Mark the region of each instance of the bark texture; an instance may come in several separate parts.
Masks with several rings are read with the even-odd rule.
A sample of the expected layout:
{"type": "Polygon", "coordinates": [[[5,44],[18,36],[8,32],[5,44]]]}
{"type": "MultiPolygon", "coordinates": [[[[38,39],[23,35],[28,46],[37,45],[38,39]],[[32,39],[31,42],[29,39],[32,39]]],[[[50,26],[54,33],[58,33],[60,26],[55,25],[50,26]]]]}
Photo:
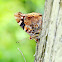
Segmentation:
{"type": "Polygon", "coordinates": [[[62,0],[46,0],[45,3],[45,8],[44,12],[43,21],[42,30],[40,34],[40,43],[37,44],[36,54],[35,57],[35,61],[33,62],[62,62],[62,0]]]}

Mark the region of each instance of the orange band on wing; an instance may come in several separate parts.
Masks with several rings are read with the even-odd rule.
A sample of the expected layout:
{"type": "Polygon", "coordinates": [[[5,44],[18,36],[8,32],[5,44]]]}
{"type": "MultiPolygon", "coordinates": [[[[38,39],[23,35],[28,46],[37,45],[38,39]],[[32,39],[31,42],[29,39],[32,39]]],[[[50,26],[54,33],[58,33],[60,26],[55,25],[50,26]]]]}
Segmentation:
{"type": "Polygon", "coordinates": [[[27,29],[26,25],[24,28],[25,32],[27,29]]]}

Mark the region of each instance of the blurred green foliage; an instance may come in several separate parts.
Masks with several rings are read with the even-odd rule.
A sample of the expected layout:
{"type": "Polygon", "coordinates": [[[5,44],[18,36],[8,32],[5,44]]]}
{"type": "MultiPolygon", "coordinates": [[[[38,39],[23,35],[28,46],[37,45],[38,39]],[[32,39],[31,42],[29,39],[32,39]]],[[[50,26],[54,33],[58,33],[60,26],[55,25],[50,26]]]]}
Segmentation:
{"type": "Polygon", "coordinates": [[[44,10],[44,6],[45,0],[0,0],[0,62],[24,62],[23,56],[22,55],[18,49],[16,48],[19,48],[22,52],[25,57],[26,61],[27,62],[34,62],[34,58],[36,57],[32,56],[35,54],[35,50],[36,42],[33,40],[29,40],[29,38],[30,36],[24,31],[23,30],[17,23],[14,17],[14,13],[18,12],[27,13],[34,12],[38,12],[43,14],[44,10]]]}

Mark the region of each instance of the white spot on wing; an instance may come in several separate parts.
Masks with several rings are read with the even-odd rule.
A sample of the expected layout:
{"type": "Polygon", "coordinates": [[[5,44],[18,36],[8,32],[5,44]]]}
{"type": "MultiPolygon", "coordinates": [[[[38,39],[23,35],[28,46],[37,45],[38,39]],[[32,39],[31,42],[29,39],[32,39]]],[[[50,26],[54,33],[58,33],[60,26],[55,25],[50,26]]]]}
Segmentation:
{"type": "Polygon", "coordinates": [[[20,25],[22,22],[21,20],[18,24],[20,25]]]}
{"type": "Polygon", "coordinates": [[[23,19],[23,17],[20,18],[23,19]]]}

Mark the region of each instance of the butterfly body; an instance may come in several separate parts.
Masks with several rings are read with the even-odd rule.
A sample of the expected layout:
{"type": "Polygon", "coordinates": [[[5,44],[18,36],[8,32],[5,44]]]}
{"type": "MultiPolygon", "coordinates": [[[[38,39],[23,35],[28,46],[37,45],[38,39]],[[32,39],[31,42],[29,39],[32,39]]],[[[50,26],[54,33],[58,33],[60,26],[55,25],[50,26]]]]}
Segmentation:
{"type": "Polygon", "coordinates": [[[40,13],[36,13],[32,12],[34,13],[23,14],[20,12],[16,13],[15,16],[16,20],[21,27],[30,35],[30,39],[36,39],[34,40],[39,41],[39,35],[41,30],[42,24],[42,15],[40,13]]]}

